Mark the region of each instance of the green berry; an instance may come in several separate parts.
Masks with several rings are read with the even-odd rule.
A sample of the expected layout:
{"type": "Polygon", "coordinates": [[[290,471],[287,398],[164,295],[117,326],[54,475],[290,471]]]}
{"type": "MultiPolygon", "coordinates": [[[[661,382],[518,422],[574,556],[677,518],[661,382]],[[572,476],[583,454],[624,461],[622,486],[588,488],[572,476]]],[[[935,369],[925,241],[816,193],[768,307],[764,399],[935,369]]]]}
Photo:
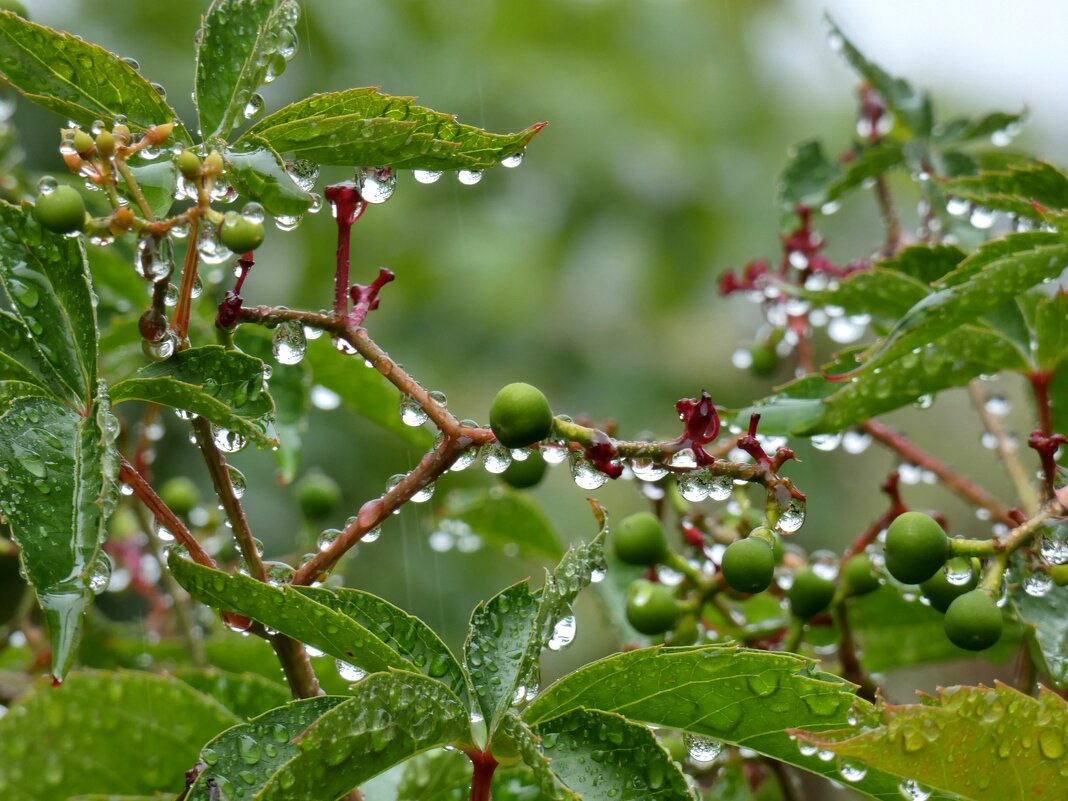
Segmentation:
{"type": "Polygon", "coordinates": [[[200,173],[201,167],[201,162],[198,156],[191,150],[185,149],[180,152],[176,162],[179,170],[185,178],[190,179],[197,177],[200,173]]]}
{"type": "Polygon", "coordinates": [[[941,612],[945,613],[950,605],[956,598],[977,587],[979,582],[979,572],[972,567],[970,560],[959,557],[947,561],[946,570],[939,570],[930,578],[920,583],[919,587],[923,594],[930,602],[932,607],[941,612]],[[947,577],[947,571],[958,573],[970,572],[968,580],[963,584],[952,584],[947,577]]]}
{"type": "Polygon", "coordinates": [[[750,369],[751,373],[756,376],[763,377],[767,376],[774,372],[779,364],[779,357],[774,346],[764,343],[753,345],[750,349],[751,360],[750,369]]]}
{"type": "Polygon", "coordinates": [[[524,383],[512,383],[502,388],[493,400],[490,411],[490,426],[500,443],[509,448],[524,448],[547,437],[552,433],[553,421],[552,411],[544,394],[532,385],[524,383]]]}
{"type": "Polygon", "coordinates": [[[879,577],[875,574],[870,558],[864,553],[853,556],[845,562],[841,569],[841,578],[850,595],[863,595],[874,591],[880,587],[879,577]]]}
{"type": "Polygon", "coordinates": [[[225,217],[219,232],[221,243],[235,253],[242,254],[257,249],[262,243],[264,239],[264,228],[262,223],[250,220],[235,212],[228,212],[225,217]]]}
{"type": "Polygon", "coordinates": [[[97,136],[95,142],[96,149],[101,156],[105,158],[109,158],[115,153],[116,147],[116,141],[114,136],[110,131],[103,130],[97,136]]]}
{"type": "Polygon", "coordinates": [[[917,584],[931,578],[944,564],[948,555],[949,541],[941,526],[930,516],[917,512],[907,512],[898,516],[889,526],[885,544],[886,568],[894,578],[905,584],[917,584]]]}
{"type": "Polygon", "coordinates": [[[626,615],[631,626],[642,634],[651,635],[663,634],[674,626],[679,613],[678,607],[672,595],[663,585],[639,578],[630,584],[626,606],[626,615]]]}
{"type": "Polygon", "coordinates": [[[974,651],[980,651],[989,648],[999,640],[1003,629],[1002,613],[993,597],[986,590],[974,589],[956,598],[948,607],[944,620],[945,633],[951,642],[961,648],[974,651]]]}
{"type": "Polygon", "coordinates": [[[525,489],[535,486],[540,483],[546,472],[548,465],[537,451],[530,453],[527,459],[521,461],[513,459],[510,465],[500,476],[503,481],[510,486],[517,489],[525,489]]]}
{"type": "Polygon", "coordinates": [[[70,186],[60,185],[49,192],[40,194],[36,199],[35,214],[42,227],[57,233],[69,233],[82,230],[85,224],[86,211],[84,201],[79,193],[70,186]]]}
{"type": "Polygon", "coordinates": [[[612,538],[615,554],[621,561],[628,564],[644,566],[659,563],[668,555],[668,546],[662,526],[658,518],[650,512],[638,512],[623,519],[615,530],[612,538]]]}
{"type": "Polygon", "coordinates": [[[793,582],[787,593],[793,615],[803,619],[808,619],[825,610],[830,604],[835,594],[835,583],[818,575],[811,568],[805,567],[796,571],[793,578],[793,582]]]}
{"type": "Polygon", "coordinates": [[[748,537],[762,539],[771,545],[776,565],[782,565],[784,558],[784,550],[781,539],[775,532],[764,526],[758,526],[749,532],[748,537]]]}
{"type": "Polygon", "coordinates": [[[303,514],[307,519],[315,521],[323,519],[332,513],[340,504],[342,496],[341,490],[337,483],[330,477],[318,471],[313,471],[306,474],[294,487],[299,505],[303,514]]]}
{"type": "Polygon", "coordinates": [[[1064,564],[1051,566],[1049,573],[1051,577],[1056,585],[1061,587],[1068,586],[1068,563],[1064,564]]]}
{"type": "MultiPolygon", "coordinates": [[[[73,147],[78,154],[88,153],[93,149],[95,144],[93,138],[87,133],[80,129],[73,129],[73,147]]],[[[64,131],[65,135],[69,132],[64,131]]]]}
{"type": "Polygon", "coordinates": [[[186,516],[200,503],[200,493],[198,488],[192,480],[182,475],[168,480],[161,487],[159,493],[160,497],[172,511],[181,516],[186,516]]]}
{"type": "Polygon", "coordinates": [[[724,581],[735,591],[746,593],[760,593],[770,586],[773,576],[775,564],[774,552],[771,544],[761,537],[751,537],[731,543],[725,550],[721,563],[724,581]]]}

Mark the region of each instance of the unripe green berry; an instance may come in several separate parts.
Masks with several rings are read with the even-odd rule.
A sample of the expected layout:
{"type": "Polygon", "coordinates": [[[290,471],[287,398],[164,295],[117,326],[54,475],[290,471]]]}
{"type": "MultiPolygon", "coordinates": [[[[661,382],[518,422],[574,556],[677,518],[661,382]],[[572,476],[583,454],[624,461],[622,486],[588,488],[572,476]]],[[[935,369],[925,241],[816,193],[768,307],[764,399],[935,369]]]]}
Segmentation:
{"type": "Polygon", "coordinates": [[[930,516],[917,512],[907,512],[898,516],[889,526],[885,544],[886,568],[894,578],[905,584],[916,584],[931,578],[944,564],[948,555],[949,541],[941,526],[930,516]]]}
{"type": "Polygon", "coordinates": [[[771,545],[776,566],[781,565],[784,559],[784,550],[781,539],[774,531],[764,526],[758,526],[749,532],[748,537],[762,539],[771,545]]]}
{"type": "Polygon", "coordinates": [[[510,448],[519,448],[526,447],[551,435],[553,424],[553,415],[547,399],[541,391],[529,384],[519,382],[506,385],[496,395],[490,408],[490,426],[501,445],[510,448]]]}
{"type": "Polygon", "coordinates": [[[1002,613],[992,595],[982,589],[975,589],[956,598],[948,607],[944,620],[945,633],[951,642],[961,648],[974,651],[984,650],[995,644],[1000,638],[1003,626],[1002,613]]]}
{"type": "Polygon", "coordinates": [[[930,578],[923,582],[919,586],[922,593],[930,602],[932,607],[941,612],[945,613],[950,605],[956,598],[977,587],[979,582],[979,571],[972,567],[970,560],[960,557],[948,560],[945,570],[939,570],[930,578]],[[947,577],[946,570],[962,573],[966,571],[970,572],[968,579],[964,584],[952,584],[947,577]]]}
{"type": "Polygon", "coordinates": [[[57,233],[69,233],[82,230],[85,224],[86,211],[84,201],[79,193],[70,186],[60,185],[49,192],[38,195],[35,207],[35,214],[42,227],[57,233]]]}
{"type": "Polygon", "coordinates": [[[224,162],[221,154],[217,151],[212,151],[204,160],[203,164],[205,172],[210,175],[218,175],[222,173],[224,168],[224,162]]]}
{"type": "Polygon", "coordinates": [[[73,134],[72,144],[77,154],[84,154],[90,152],[94,146],[94,139],[87,133],[80,129],[74,129],[73,134]]]}
{"type": "Polygon", "coordinates": [[[631,515],[623,519],[613,533],[612,540],[615,553],[619,560],[628,564],[644,566],[660,563],[668,555],[668,544],[661,524],[658,518],[650,512],[642,511],[631,515]]]}
{"type": "Polygon", "coordinates": [[[641,633],[649,636],[662,634],[674,626],[679,613],[678,607],[672,594],[663,585],[639,578],[630,584],[626,606],[626,615],[631,626],[641,633]]]}
{"type": "Polygon", "coordinates": [[[177,167],[184,177],[191,180],[200,174],[201,166],[201,162],[198,156],[192,150],[184,149],[179,154],[176,161],[177,167]]]}
{"type": "Polygon", "coordinates": [[[228,212],[225,217],[219,232],[220,240],[227,248],[235,253],[242,254],[254,250],[260,246],[264,239],[264,227],[262,223],[254,221],[234,212],[228,212]]]}
{"type": "Polygon", "coordinates": [[[200,493],[198,488],[192,480],[183,476],[179,476],[166,481],[160,488],[159,495],[166,505],[179,516],[187,516],[200,502],[200,493]]]}
{"type": "Polygon", "coordinates": [[[880,585],[879,578],[875,573],[870,559],[867,554],[860,553],[853,556],[844,563],[841,569],[841,578],[850,595],[863,595],[877,590],[880,585]]]}
{"type": "Polygon", "coordinates": [[[793,582],[787,593],[792,613],[799,618],[806,619],[810,618],[826,609],[834,598],[836,588],[834,582],[817,575],[811,568],[805,567],[796,571],[793,578],[793,582]]]}
{"type": "Polygon", "coordinates": [[[110,131],[103,130],[97,135],[95,144],[98,152],[103,158],[109,158],[114,154],[116,147],[116,143],[114,135],[110,131]]]}
{"type": "Polygon", "coordinates": [[[548,465],[537,451],[530,453],[527,459],[521,461],[514,459],[506,470],[500,474],[500,478],[511,487],[518,489],[525,489],[535,486],[540,483],[546,472],[548,465]]]}
{"type": "Polygon", "coordinates": [[[330,515],[340,504],[342,496],[341,490],[337,483],[330,477],[318,471],[313,471],[306,474],[294,487],[299,505],[304,516],[309,520],[318,521],[330,515]]]}
{"type": "Polygon", "coordinates": [[[760,593],[770,586],[774,574],[775,560],[772,544],[760,537],[751,537],[730,543],[723,555],[721,564],[724,582],[736,591],[746,593],[760,593]]]}
{"type": "Polygon", "coordinates": [[[1068,586],[1068,563],[1064,564],[1051,566],[1049,573],[1055,584],[1061,587],[1068,586]]]}

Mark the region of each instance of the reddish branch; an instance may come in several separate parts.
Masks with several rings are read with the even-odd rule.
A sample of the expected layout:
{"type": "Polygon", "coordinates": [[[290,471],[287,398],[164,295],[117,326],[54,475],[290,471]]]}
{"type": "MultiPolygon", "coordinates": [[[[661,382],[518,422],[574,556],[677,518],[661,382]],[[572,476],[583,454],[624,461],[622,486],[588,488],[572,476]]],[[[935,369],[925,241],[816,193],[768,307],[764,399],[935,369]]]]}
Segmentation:
{"type": "Polygon", "coordinates": [[[484,751],[473,749],[464,749],[471,762],[473,767],[471,788],[469,801],[489,801],[492,778],[499,763],[488,750],[484,751]]]}

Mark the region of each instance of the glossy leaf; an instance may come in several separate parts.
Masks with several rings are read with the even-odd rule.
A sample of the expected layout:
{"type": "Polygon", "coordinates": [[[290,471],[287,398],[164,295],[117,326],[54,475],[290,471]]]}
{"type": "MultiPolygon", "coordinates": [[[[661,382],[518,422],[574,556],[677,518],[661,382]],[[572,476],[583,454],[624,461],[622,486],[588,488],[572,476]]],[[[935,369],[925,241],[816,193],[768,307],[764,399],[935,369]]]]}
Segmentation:
{"type": "Polygon", "coordinates": [[[254,146],[265,143],[278,152],[328,165],[384,166],[425,170],[482,169],[494,166],[503,158],[521,151],[544,125],[540,123],[515,134],[499,135],[458,123],[453,116],[432,111],[413,104],[414,98],[384,95],[374,88],[361,88],[315,95],[287,106],[259,121],[237,141],[254,146]]]}
{"type": "Polygon", "coordinates": [[[70,392],[45,359],[35,339],[23,322],[10,313],[0,310],[0,380],[24,382],[38,386],[46,396],[65,395],[70,392]]]}
{"type": "Polygon", "coordinates": [[[107,520],[117,501],[118,455],[114,444],[119,425],[111,413],[103,387],[85,417],[45,397],[22,397],[0,408],[0,509],[9,523],[11,535],[20,546],[21,566],[35,591],[49,624],[52,646],[52,675],[61,680],[71,664],[82,614],[95,592],[102,590],[111,567],[102,551],[107,520]]]}
{"type": "Polygon", "coordinates": [[[629,721],[619,715],[591,710],[577,709],[539,724],[532,729],[541,740],[540,749],[550,760],[549,769],[585,801],[641,801],[663,799],[691,801],[695,798],[681,769],[647,727],[629,721]]]}
{"type": "Polygon", "coordinates": [[[784,169],[779,181],[779,205],[786,211],[792,211],[796,206],[818,207],[826,201],[827,187],[841,176],[842,170],[840,166],[828,160],[823,151],[822,143],[817,140],[812,140],[800,144],[795,148],[787,165],[784,169]]]}
{"type": "MultiPolygon", "coordinates": [[[[156,218],[165,218],[173,205],[178,178],[177,163],[165,152],[158,160],[142,164],[131,164],[130,169],[143,195],[156,218]]],[[[120,187],[126,186],[120,183],[120,187]]]]}
{"type": "Polygon", "coordinates": [[[1055,688],[1062,691],[1068,689],[1068,592],[1055,587],[1044,595],[1039,597],[1032,596],[1024,590],[1021,583],[1014,583],[1010,598],[1017,614],[1028,632],[1026,639],[1032,659],[1048,682],[1055,688]]]}
{"type": "Polygon", "coordinates": [[[320,696],[292,702],[266,712],[248,722],[230,728],[207,743],[201,751],[198,762],[204,766],[186,797],[188,801],[215,801],[221,797],[232,801],[249,801],[279,768],[301,752],[298,743],[302,734],[322,715],[347,699],[335,696],[320,696]]]}
{"type": "MultiPolygon", "coordinates": [[[[0,74],[31,101],[88,129],[98,118],[111,126],[118,115],[124,115],[132,129],[142,130],[155,125],[176,121],[177,115],[150,83],[131,66],[109,51],[73,35],[37,24],[6,11],[0,13],[0,74]]],[[[174,137],[185,143],[192,140],[179,122],[175,127],[174,137]]]]}
{"type": "Polygon", "coordinates": [[[242,196],[260,203],[268,214],[276,216],[297,216],[305,214],[315,199],[297,184],[286,169],[280,156],[267,145],[258,143],[255,148],[226,150],[224,156],[227,166],[227,177],[231,184],[242,196]]]}
{"type": "Polygon", "coordinates": [[[985,208],[997,210],[1036,220],[1043,219],[1043,207],[1054,210],[1068,209],[1068,177],[1058,169],[1046,163],[1036,161],[1026,166],[1016,167],[1006,171],[984,172],[975,176],[965,176],[949,181],[946,186],[946,192],[985,208]]]}
{"type": "Polygon", "coordinates": [[[245,119],[245,110],[256,89],[263,83],[273,61],[283,48],[296,45],[294,27],[299,16],[299,5],[293,0],[214,0],[204,18],[197,50],[195,96],[202,134],[205,140],[218,135],[227,137],[232,129],[245,119]]]}
{"type": "Polygon", "coordinates": [[[895,321],[928,294],[925,285],[919,281],[904,274],[879,265],[853,274],[843,280],[833,289],[815,291],[802,289],[801,296],[822,307],[828,305],[840,307],[846,314],[853,315],[867,314],[880,319],[895,321]]]}
{"type": "Polygon", "coordinates": [[[71,675],[62,689],[58,691],[41,682],[0,720],[0,781],[6,801],[67,801],[71,796],[90,794],[149,795],[157,791],[176,793],[182,789],[184,772],[196,762],[200,745],[239,721],[232,713],[176,678],[140,672],[80,672],[71,675]]]}
{"type": "Polygon", "coordinates": [[[463,521],[486,543],[500,547],[515,545],[521,553],[537,557],[557,560],[563,555],[563,548],[554,527],[539,504],[527,494],[498,487],[490,489],[466,489],[454,491],[448,494],[438,514],[443,518],[463,521]]]}
{"type": "MultiPolygon", "coordinates": [[[[611,656],[586,666],[552,684],[523,712],[523,719],[532,727],[579,708],[594,709],[621,714],[630,720],[679,729],[757,751],[771,757],[840,781],[836,766],[802,754],[786,730],[791,728],[815,732],[845,726],[852,710],[863,716],[871,706],[854,696],[852,685],[814,669],[813,662],[791,654],[744,649],[733,646],[705,646],[689,648],[648,648],[611,656]]],[[[873,767],[853,788],[876,798],[898,801],[897,779],[873,767]]]]}
{"type": "Polygon", "coordinates": [[[304,801],[309,798],[336,798],[369,778],[410,757],[436,746],[468,743],[470,739],[468,710],[442,683],[419,674],[398,671],[374,674],[355,684],[352,697],[323,715],[299,740],[300,752],[286,763],[253,797],[258,801],[304,801]]]}
{"type": "Polygon", "coordinates": [[[877,65],[869,61],[841,31],[834,23],[828,20],[832,47],[840,52],[857,73],[878,92],[890,109],[911,131],[914,135],[922,137],[931,133],[933,118],[930,100],[926,95],[917,91],[904,79],[892,77],[877,65]]]}
{"type": "MultiPolygon", "coordinates": [[[[14,311],[33,335],[32,343],[21,338],[13,355],[18,358],[62,397],[79,409],[85,409],[96,382],[97,370],[97,328],[88,269],[80,241],[45,231],[37,222],[31,206],[25,203],[21,208],[0,202],[0,283],[11,302],[14,311]]],[[[0,14],[0,32],[4,20],[9,14],[0,14]]]]}
{"type": "Polygon", "coordinates": [[[891,258],[880,261],[877,266],[883,269],[890,270],[914,279],[925,285],[931,284],[956,269],[966,257],[965,251],[955,245],[939,244],[937,245],[919,245],[903,248],[891,258]]]}
{"type": "Polygon", "coordinates": [[[205,669],[185,669],[176,671],[174,675],[198,691],[214,699],[243,720],[262,714],[291,700],[290,692],[283,684],[270,681],[263,676],[247,673],[232,673],[213,668],[205,669]]]}
{"type": "MultiPolygon", "coordinates": [[[[954,646],[945,635],[942,613],[918,601],[906,601],[898,589],[888,586],[870,594],[850,599],[848,608],[850,623],[858,643],[862,664],[869,673],[882,673],[905,666],[930,664],[971,658],[975,654],[954,646]]],[[[1020,644],[1019,628],[1007,625],[1002,637],[997,644],[983,653],[984,659],[992,663],[1003,663],[1015,656],[1020,644]]]]}
{"type": "Polygon", "coordinates": [[[1026,296],[1021,300],[1020,307],[1027,322],[1028,334],[1028,341],[1033,350],[1035,364],[1038,370],[1053,373],[1068,357],[1068,294],[1062,288],[1050,296],[1042,295],[1026,296]]]}
{"type": "Polygon", "coordinates": [[[524,764],[532,771],[534,780],[541,794],[538,801],[581,801],[581,796],[564,784],[562,780],[552,769],[550,759],[542,750],[539,738],[527,724],[514,714],[508,714],[502,720],[498,737],[507,743],[510,750],[517,753],[524,764]]]}
{"type": "Polygon", "coordinates": [[[112,397],[116,403],[129,400],[138,400],[156,403],[200,415],[214,424],[239,434],[265,448],[275,443],[264,431],[265,421],[274,411],[271,395],[264,390],[263,363],[252,356],[218,346],[201,346],[180,351],[167,360],[146,366],[132,377],[119,382],[112,387],[112,397]]]}
{"type": "Polygon", "coordinates": [[[1018,692],[1000,683],[994,690],[981,687],[952,687],[916,705],[882,705],[875,720],[868,721],[862,730],[852,728],[823,732],[799,732],[797,737],[834,753],[854,766],[870,766],[918,783],[921,788],[933,788],[965,799],[1010,801],[1060,797],[1066,785],[1068,762],[1065,758],[1068,729],[1068,703],[1043,687],[1037,699],[1018,692]]]}
{"type": "Polygon", "coordinates": [[[1025,115],[1021,113],[991,112],[983,116],[975,119],[958,119],[936,126],[934,139],[941,144],[973,141],[977,139],[990,137],[995,134],[1010,130],[1019,125],[1023,119],[1025,115]]]}
{"type": "Polygon", "coordinates": [[[172,554],[168,563],[172,573],[181,585],[197,600],[218,609],[237,612],[339,659],[357,666],[367,672],[395,669],[406,670],[416,667],[396,650],[385,643],[351,617],[320,602],[333,600],[324,593],[311,594],[290,585],[273,586],[240,574],[232,575],[201,566],[172,554]]]}
{"type": "Polygon", "coordinates": [[[432,438],[426,430],[405,425],[401,420],[398,410],[400,399],[399,391],[376,370],[365,368],[359,357],[347,358],[338,353],[332,346],[327,336],[308,342],[308,349],[304,361],[311,367],[314,383],[327,389],[339,396],[343,405],[375,424],[398,435],[420,448],[428,448],[432,443],[432,438]]]}
{"type": "MultiPolygon", "coordinates": [[[[442,750],[423,753],[405,764],[395,797],[396,801],[451,801],[455,798],[459,801],[466,798],[472,770],[471,762],[466,755],[454,750],[442,750]]],[[[364,786],[365,797],[369,793],[364,786]]],[[[492,797],[497,798],[496,790],[492,797]]]]}

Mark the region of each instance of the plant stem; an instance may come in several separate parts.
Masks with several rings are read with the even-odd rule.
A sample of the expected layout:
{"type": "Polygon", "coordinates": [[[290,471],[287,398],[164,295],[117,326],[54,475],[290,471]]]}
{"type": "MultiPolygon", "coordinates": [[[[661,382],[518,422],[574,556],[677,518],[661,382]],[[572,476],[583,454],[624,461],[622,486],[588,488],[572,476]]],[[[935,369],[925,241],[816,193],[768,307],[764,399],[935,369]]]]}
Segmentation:
{"type": "Polygon", "coordinates": [[[973,381],[968,384],[969,394],[985,428],[995,438],[998,453],[1013,483],[1022,509],[1028,515],[1033,515],[1039,507],[1039,498],[1032,485],[1030,479],[1017,454],[1017,450],[1008,436],[999,418],[986,408],[987,397],[978,381],[973,381]]]}
{"type": "Polygon", "coordinates": [[[216,562],[203,548],[183,523],[155,492],[142,476],[126,459],[122,458],[119,477],[121,481],[132,487],[136,496],[162,525],[175,536],[176,540],[189,551],[190,557],[198,564],[214,569],[218,569],[216,562]]]}
{"type": "Polygon", "coordinates": [[[267,637],[282,667],[288,683],[295,698],[311,698],[322,694],[318,680],[306,651],[301,643],[288,636],[278,634],[267,637]]]}
{"type": "Polygon", "coordinates": [[[1053,433],[1051,404],[1049,393],[1049,385],[1052,378],[1051,373],[1041,372],[1027,374],[1032,386],[1039,426],[1039,430],[1047,437],[1053,433]]]}
{"type": "Polygon", "coordinates": [[[115,160],[116,168],[122,176],[130,193],[144,217],[149,221],[154,222],[156,218],[139,185],[132,173],[125,159],[117,157],[115,160]]]}
{"type": "Polygon", "coordinates": [[[890,448],[908,461],[934,473],[944,485],[956,494],[975,506],[987,509],[997,520],[1011,526],[1015,526],[1019,520],[1012,514],[1011,509],[994,498],[975,482],[960,474],[910,441],[905,436],[876,420],[869,420],[861,425],[861,428],[882,444],[890,448]]]}
{"type": "Polygon", "coordinates": [[[489,801],[492,779],[498,763],[489,751],[480,751],[472,749],[465,752],[471,761],[473,768],[471,789],[469,797],[470,801],[489,801]]]}
{"type": "Polygon", "coordinates": [[[181,344],[187,338],[192,302],[192,293],[197,275],[199,255],[197,248],[200,220],[199,215],[190,215],[189,230],[187,240],[187,248],[182,269],[182,274],[178,296],[178,300],[173,317],[173,328],[181,344]]]}
{"type": "Polygon", "coordinates": [[[882,251],[884,257],[892,257],[897,251],[901,243],[900,225],[897,213],[885,177],[880,175],[875,180],[874,189],[879,210],[886,232],[886,238],[882,251]]]}
{"type": "Polygon", "coordinates": [[[857,694],[870,702],[874,702],[878,688],[865,672],[857,656],[856,645],[849,620],[847,606],[843,598],[836,605],[835,612],[840,632],[839,659],[842,670],[842,677],[858,685],[857,694]]]}
{"type": "Polygon", "coordinates": [[[787,652],[797,653],[803,640],[804,628],[804,622],[799,618],[795,616],[790,619],[788,627],[787,634],[783,644],[783,650],[787,652]]]}

